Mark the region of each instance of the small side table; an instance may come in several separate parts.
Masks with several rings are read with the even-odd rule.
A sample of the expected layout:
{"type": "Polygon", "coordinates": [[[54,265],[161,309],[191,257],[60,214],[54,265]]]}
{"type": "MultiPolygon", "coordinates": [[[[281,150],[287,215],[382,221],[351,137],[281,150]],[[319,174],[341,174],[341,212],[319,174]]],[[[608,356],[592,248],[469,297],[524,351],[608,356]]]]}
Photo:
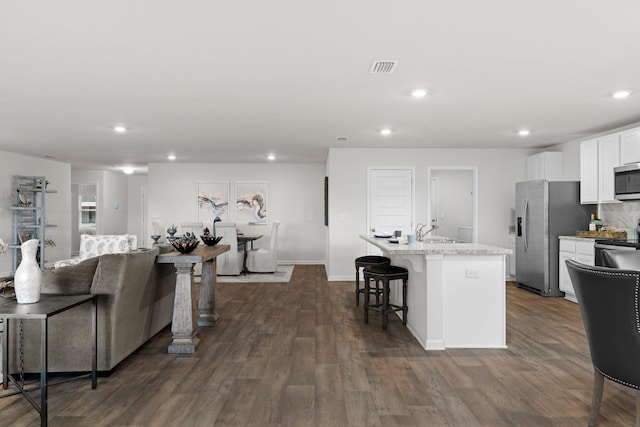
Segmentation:
{"type": "MultiPolygon", "coordinates": [[[[42,294],[39,302],[31,304],[18,304],[14,301],[8,300],[0,300],[0,318],[4,323],[4,334],[2,334],[2,347],[3,351],[2,368],[3,377],[2,381],[3,389],[7,389],[10,380],[18,391],[5,396],[21,393],[40,414],[41,426],[46,426],[48,419],[48,408],[47,404],[48,388],[48,320],[55,315],[85,303],[92,302],[92,368],[91,373],[92,389],[97,388],[97,295],[52,295],[42,294]],[[14,319],[19,320],[35,319],[41,321],[41,362],[40,385],[40,405],[27,393],[35,389],[27,389],[8,372],[10,355],[9,351],[10,333],[9,322],[14,319]]],[[[81,378],[89,376],[85,374],[76,378],[81,378]]]]}

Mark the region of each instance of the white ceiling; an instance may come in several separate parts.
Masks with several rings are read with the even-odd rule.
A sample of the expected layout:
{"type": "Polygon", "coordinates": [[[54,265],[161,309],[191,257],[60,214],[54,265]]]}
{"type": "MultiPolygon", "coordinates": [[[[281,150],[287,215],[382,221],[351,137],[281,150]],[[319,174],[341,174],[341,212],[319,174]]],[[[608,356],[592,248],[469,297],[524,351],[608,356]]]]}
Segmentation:
{"type": "Polygon", "coordinates": [[[273,0],[269,1],[153,0],[113,0],[17,1],[5,0],[0,3],[0,150],[54,158],[85,169],[164,162],[168,153],[175,153],[179,162],[263,162],[268,153],[276,153],[280,162],[325,162],[329,147],[544,147],[640,121],[640,2],[609,0],[453,0],[273,0]],[[393,74],[369,74],[373,60],[398,60],[393,74]],[[622,102],[609,97],[618,88],[637,91],[622,102]],[[409,92],[421,86],[431,93],[422,100],[413,99],[409,92]],[[110,129],[117,123],[131,127],[127,134],[117,135],[110,129]],[[519,128],[530,128],[532,134],[524,139],[515,134],[519,128]],[[376,132],[386,126],[395,131],[385,138],[376,132]]]}

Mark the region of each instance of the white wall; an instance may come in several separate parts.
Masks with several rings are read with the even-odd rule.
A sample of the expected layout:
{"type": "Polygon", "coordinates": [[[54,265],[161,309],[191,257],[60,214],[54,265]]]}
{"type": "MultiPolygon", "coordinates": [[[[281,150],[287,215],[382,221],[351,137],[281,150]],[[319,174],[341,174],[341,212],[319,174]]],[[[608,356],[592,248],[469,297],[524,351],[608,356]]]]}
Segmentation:
{"type": "Polygon", "coordinates": [[[142,218],[144,214],[142,203],[142,197],[143,187],[147,185],[148,179],[147,175],[129,175],[127,179],[128,189],[127,216],[127,233],[136,235],[138,239],[138,245],[141,247],[150,247],[153,242],[142,227],[142,218]]]}
{"type": "MultiPolygon", "coordinates": [[[[325,258],[324,195],[325,164],[207,164],[151,163],[149,167],[148,180],[148,225],[147,236],[156,233],[166,236],[166,229],[169,225],[187,222],[199,222],[197,200],[197,185],[199,181],[230,181],[230,201],[235,199],[235,181],[268,181],[268,225],[258,225],[238,224],[239,229],[245,232],[264,234],[266,238],[255,242],[255,247],[266,246],[271,229],[271,222],[278,220],[282,222],[278,235],[278,261],[283,262],[306,263],[323,263],[325,258]]],[[[235,222],[235,205],[230,202],[230,220],[235,222]]]]}
{"type": "Polygon", "coordinates": [[[128,233],[128,191],[127,176],[119,172],[104,171],[104,176],[102,198],[103,202],[102,217],[102,234],[124,234],[128,233]]]}
{"type": "Polygon", "coordinates": [[[508,227],[513,224],[512,210],[515,205],[515,183],[526,179],[526,157],[532,150],[516,149],[508,150],[490,149],[330,149],[327,164],[329,183],[329,226],[327,268],[329,280],[352,280],[355,274],[353,260],[366,253],[366,244],[358,235],[366,234],[367,190],[367,167],[372,166],[396,166],[415,167],[416,173],[415,193],[416,197],[416,214],[415,223],[426,222],[427,166],[478,166],[479,243],[503,247],[508,247],[508,227]],[[338,220],[339,214],[344,220],[338,220]]]}
{"type": "MultiPolygon", "coordinates": [[[[70,164],[34,157],[0,151],[0,236],[8,245],[13,243],[13,212],[10,208],[15,201],[15,189],[13,185],[13,175],[45,176],[50,183],[48,189],[57,190],[57,193],[47,195],[46,204],[46,216],[49,224],[55,224],[56,228],[47,228],[46,237],[54,240],[56,247],[46,247],[45,252],[45,258],[48,262],[70,257],[70,164]]],[[[9,275],[12,269],[12,252],[10,251],[0,255],[0,276],[9,275]]]]}

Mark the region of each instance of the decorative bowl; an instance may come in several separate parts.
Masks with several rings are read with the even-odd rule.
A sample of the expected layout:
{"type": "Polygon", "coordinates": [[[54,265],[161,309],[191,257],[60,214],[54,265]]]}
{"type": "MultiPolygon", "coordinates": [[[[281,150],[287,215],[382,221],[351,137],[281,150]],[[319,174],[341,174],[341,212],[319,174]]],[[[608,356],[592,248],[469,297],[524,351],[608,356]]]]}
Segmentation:
{"type": "Polygon", "coordinates": [[[193,251],[198,245],[199,241],[195,239],[189,239],[179,238],[171,241],[171,245],[178,251],[183,254],[187,254],[193,251]]]}
{"type": "Polygon", "coordinates": [[[219,243],[223,236],[219,236],[215,237],[211,235],[201,235],[200,237],[203,242],[208,246],[214,246],[218,243],[219,243]]]}

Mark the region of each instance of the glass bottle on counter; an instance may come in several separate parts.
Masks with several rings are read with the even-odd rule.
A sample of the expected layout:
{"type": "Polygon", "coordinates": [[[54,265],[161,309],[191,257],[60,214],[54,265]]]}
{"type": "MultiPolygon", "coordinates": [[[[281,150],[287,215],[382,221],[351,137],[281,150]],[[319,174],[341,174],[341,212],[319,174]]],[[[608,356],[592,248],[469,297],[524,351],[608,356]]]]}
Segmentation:
{"type": "Polygon", "coordinates": [[[600,219],[594,216],[596,215],[592,213],[589,225],[589,230],[592,231],[599,231],[602,229],[604,222],[600,219]]]}

